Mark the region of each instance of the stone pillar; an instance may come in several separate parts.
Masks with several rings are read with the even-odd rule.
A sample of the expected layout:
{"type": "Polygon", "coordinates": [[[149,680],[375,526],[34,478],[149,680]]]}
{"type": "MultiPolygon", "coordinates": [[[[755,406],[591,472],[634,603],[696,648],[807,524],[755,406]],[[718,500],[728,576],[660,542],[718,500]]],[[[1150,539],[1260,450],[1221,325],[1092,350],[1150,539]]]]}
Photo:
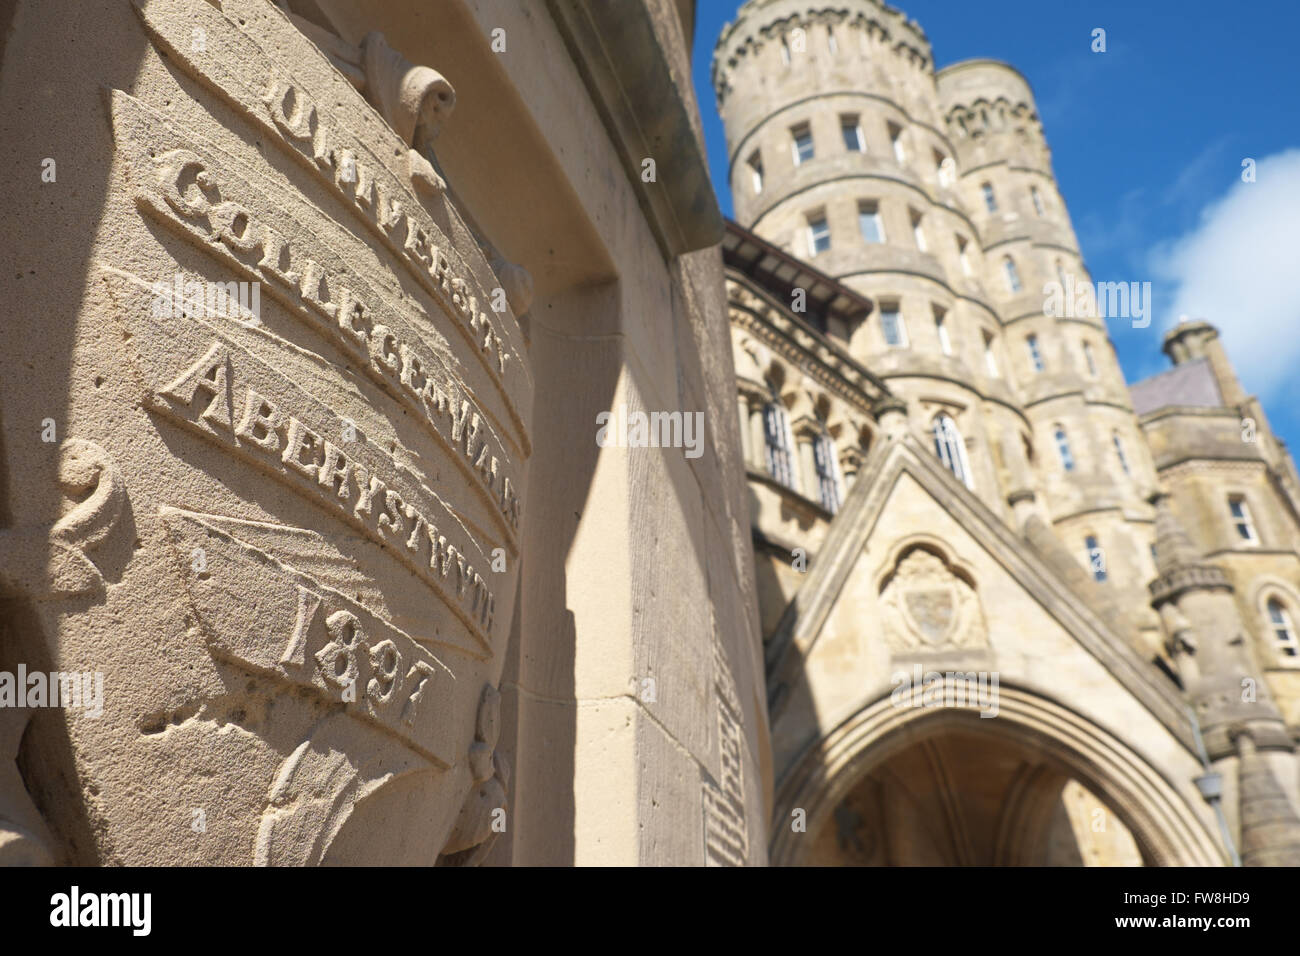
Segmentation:
{"type": "Polygon", "coordinates": [[[879,399],[872,410],[880,427],[881,432],[885,439],[891,441],[899,440],[907,432],[908,424],[908,414],[906,402],[900,396],[888,395],[879,399]]]}

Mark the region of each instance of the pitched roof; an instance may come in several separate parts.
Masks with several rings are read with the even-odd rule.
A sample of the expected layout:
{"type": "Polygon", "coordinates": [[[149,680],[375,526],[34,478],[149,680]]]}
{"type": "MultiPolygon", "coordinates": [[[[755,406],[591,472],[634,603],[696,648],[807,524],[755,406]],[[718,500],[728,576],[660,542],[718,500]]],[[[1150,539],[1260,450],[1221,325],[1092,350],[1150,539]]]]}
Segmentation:
{"type": "Polygon", "coordinates": [[[1140,416],[1161,408],[1173,406],[1219,408],[1224,404],[1216,379],[1207,359],[1201,358],[1180,364],[1169,370],[1134,384],[1129,388],[1135,411],[1140,416]]]}

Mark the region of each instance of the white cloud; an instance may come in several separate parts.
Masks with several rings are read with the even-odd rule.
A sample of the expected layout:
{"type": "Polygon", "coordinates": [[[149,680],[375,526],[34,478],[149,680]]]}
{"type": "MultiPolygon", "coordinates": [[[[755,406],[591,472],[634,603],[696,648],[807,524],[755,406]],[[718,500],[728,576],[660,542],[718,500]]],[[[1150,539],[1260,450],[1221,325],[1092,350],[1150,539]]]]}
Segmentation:
{"type": "Polygon", "coordinates": [[[1294,393],[1300,353],[1300,148],[1258,159],[1255,183],[1238,182],[1223,196],[1203,208],[1198,227],[1163,247],[1155,256],[1157,272],[1175,284],[1176,290],[1165,327],[1172,327],[1181,315],[1206,319],[1219,328],[1226,348],[1247,391],[1278,398],[1287,386],[1294,393]]]}

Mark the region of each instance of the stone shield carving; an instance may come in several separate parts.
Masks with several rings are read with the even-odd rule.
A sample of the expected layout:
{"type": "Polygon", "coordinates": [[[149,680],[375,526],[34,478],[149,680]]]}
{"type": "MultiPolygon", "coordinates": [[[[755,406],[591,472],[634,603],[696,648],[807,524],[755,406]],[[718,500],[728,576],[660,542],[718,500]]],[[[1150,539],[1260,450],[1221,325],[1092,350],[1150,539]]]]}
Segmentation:
{"type": "Polygon", "coordinates": [[[938,555],[922,548],[915,548],[904,554],[882,589],[881,598],[887,643],[895,652],[940,652],[983,647],[987,645],[987,630],[980,601],[973,587],[938,555]]]}
{"type": "MultiPolygon", "coordinates": [[[[57,388],[91,390],[89,397],[54,392],[32,403],[79,408],[89,441],[68,444],[58,476],[77,502],[43,524],[1,529],[0,592],[18,597],[60,662],[106,675],[103,717],[57,719],[68,743],[27,733],[32,775],[53,833],[81,835],[47,855],[91,862],[266,864],[476,863],[503,827],[508,766],[497,749],[499,685],[515,598],[533,388],[518,312],[526,308],[532,281],[467,225],[437,167],[432,143],[456,103],[451,84],[433,69],[409,63],[379,34],[322,48],[277,6],[262,0],[132,0],[105,13],[105,26],[139,41],[133,79],[107,72],[67,87],[98,98],[111,130],[111,175],[86,231],[103,237],[88,260],[81,314],[68,322],[69,351],[98,372],[57,388]]],[[[0,814],[0,847],[38,847],[41,833],[11,778],[0,814]]],[[[37,501],[48,490],[6,462],[17,492],[37,501]]],[[[18,725],[0,733],[6,774],[24,733],[18,725]]]]}

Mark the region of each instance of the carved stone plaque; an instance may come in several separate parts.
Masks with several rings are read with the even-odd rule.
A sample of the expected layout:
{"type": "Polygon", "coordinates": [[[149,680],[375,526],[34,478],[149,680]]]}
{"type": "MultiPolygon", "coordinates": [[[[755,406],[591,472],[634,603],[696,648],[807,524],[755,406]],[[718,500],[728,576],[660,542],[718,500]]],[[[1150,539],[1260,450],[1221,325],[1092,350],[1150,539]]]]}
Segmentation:
{"type": "MultiPolygon", "coordinates": [[[[71,757],[97,794],[82,812],[33,786],[35,803],[65,807],[50,831],[87,834],[82,843],[45,833],[25,794],[0,791],[0,847],[26,840],[32,856],[81,862],[254,863],[474,863],[503,826],[508,768],[496,752],[498,691],[514,605],[533,386],[517,312],[527,309],[529,278],[466,223],[438,169],[433,143],[456,103],[452,84],[430,67],[409,63],[377,32],[356,46],[263,0],[132,0],[116,5],[105,26],[136,45],[139,63],[83,84],[111,136],[102,153],[108,175],[83,278],[82,314],[68,321],[68,355],[94,354],[100,364],[90,413],[57,422],[65,459],[44,511],[19,528],[6,528],[0,592],[29,609],[52,657],[105,675],[104,717],[66,720],[71,757]],[[114,775],[129,766],[132,787],[114,775]]],[[[40,733],[58,733],[61,717],[35,716],[40,733]]],[[[18,724],[3,733],[11,763],[18,724]]]]}

